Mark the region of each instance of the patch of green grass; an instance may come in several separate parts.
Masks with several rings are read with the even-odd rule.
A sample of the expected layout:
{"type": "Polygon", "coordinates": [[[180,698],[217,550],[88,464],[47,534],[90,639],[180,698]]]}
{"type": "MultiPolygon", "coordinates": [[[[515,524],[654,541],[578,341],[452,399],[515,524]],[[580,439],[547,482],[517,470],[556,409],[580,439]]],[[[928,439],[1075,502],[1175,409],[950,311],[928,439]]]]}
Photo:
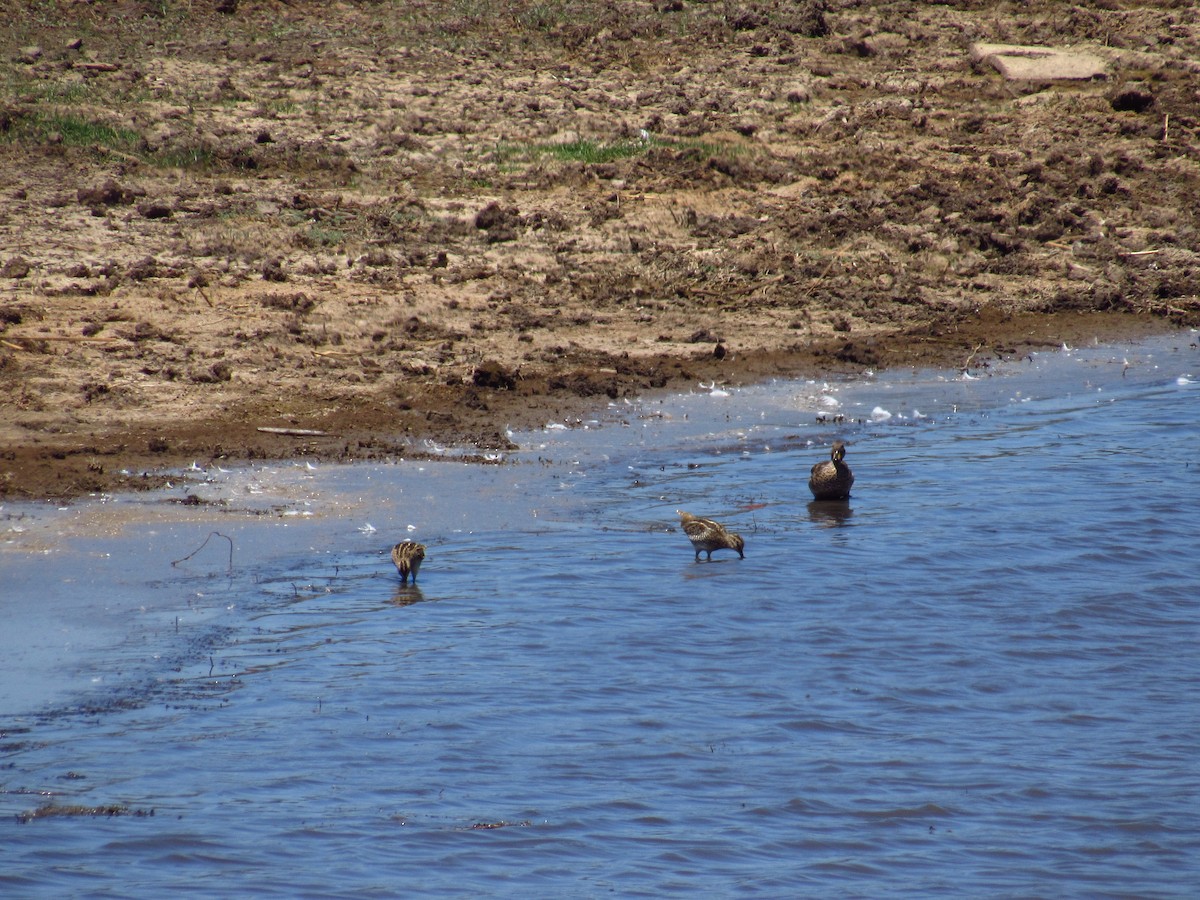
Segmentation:
{"type": "Polygon", "coordinates": [[[115,109],[127,104],[143,103],[156,98],[154,94],[148,87],[135,85],[112,85],[93,80],[72,80],[46,81],[9,78],[0,91],[9,90],[21,103],[46,111],[40,114],[48,115],[54,112],[65,116],[64,110],[81,107],[115,109]]]}
{"type": "Polygon", "coordinates": [[[652,138],[646,139],[634,139],[606,142],[584,139],[566,142],[541,144],[522,144],[504,143],[496,145],[491,152],[492,158],[502,170],[511,170],[520,166],[530,164],[540,157],[548,156],[564,162],[578,162],[586,164],[598,164],[638,155],[650,148],[663,143],[652,138]]]}
{"type": "Polygon", "coordinates": [[[290,114],[294,114],[300,110],[299,105],[293,100],[285,98],[278,98],[266,101],[264,105],[265,109],[272,113],[285,115],[290,114]]]}
{"type": "Polygon", "coordinates": [[[600,164],[637,156],[655,148],[665,148],[686,154],[697,159],[741,157],[758,153],[758,148],[733,142],[716,142],[693,139],[667,139],[648,136],[608,142],[582,139],[567,142],[546,144],[519,144],[507,143],[496,145],[492,151],[492,157],[501,169],[509,170],[532,163],[540,157],[548,156],[561,161],[589,164],[600,164]]]}
{"type": "Polygon", "coordinates": [[[306,247],[340,247],[350,238],[350,229],[355,223],[351,217],[340,212],[330,216],[322,216],[320,220],[314,222],[304,210],[283,210],[281,218],[285,224],[297,228],[296,239],[306,247]]]}
{"type": "Polygon", "coordinates": [[[411,206],[406,206],[402,208],[394,209],[380,217],[381,222],[386,221],[387,226],[398,231],[404,231],[427,220],[429,215],[422,209],[411,206]]]}
{"type": "Polygon", "coordinates": [[[86,149],[103,155],[109,153],[127,157],[132,156],[158,167],[194,169],[211,167],[216,162],[212,152],[206,148],[197,146],[170,147],[155,151],[147,150],[140,134],[134,130],[99,122],[87,117],[68,112],[36,113],[19,116],[0,132],[0,140],[11,142],[57,142],[64,146],[86,149]]]}
{"type": "Polygon", "coordinates": [[[514,19],[519,26],[530,28],[540,31],[547,31],[569,20],[572,7],[563,0],[544,0],[529,4],[514,13],[514,19]]]}
{"type": "Polygon", "coordinates": [[[583,139],[564,143],[543,145],[537,148],[540,152],[547,153],[562,161],[574,161],[590,164],[604,163],[637,155],[643,152],[651,146],[651,141],[642,139],[611,142],[599,142],[583,139]]]}
{"type": "Polygon", "coordinates": [[[543,40],[563,25],[594,17],[591,7],[606,9],[607,5],[570,0],[445,0],[445,2],[420,4],[402,3],[394,4],[396,12],[393,28],[407,35],[420,34],[422,42],[456,52],[478,51],[482,48],[498,48],[518,42],[524,44],[531,35],[543,40]]]}
{"type": "MultiPolygon", "coordinates": [[[[5,29],[19,35],[18,40],[27,43],[34,42],[30,36],[40,30],[60,27],[70,13],[67,7],[71,4],[56,0],[40,0],[40,2],[30,2],[22,4],[13,26],[23,26],[20,30],[15,27],[5,29]]],[[[86,25],[86,17],[78,16],[84,20],[86,25]]],[[[20,46],[19,42],[12,46],[20,46]]]]}
{"type": "Polygon", "coordinates": [[[132,130],[113,126],[68,113],[55,113],[46,115],[35,114],[24,120],[34,136],[49,140],[52,135],[58,135],[65,146],[96,147],[106,150],[131,153],[136,149],[140,140],[138,133],[132,130]]]}
{"type": "Polygon", "coordinates": [[[67,105],[99,101],[98,93],[92,84],[85,81],[76,82],[49,82],[29,84],[21,92],[21,99],[27,102],[40,102],[67,105]]]}
{"type": "Polygon", "coordinates": [[[348,237],[347,232],[336,228],[329,228],[318,225],[314,225],[306,231],[305,239],[310,247],[338,247],[344,244],[348,237]]]}
{"type": "Polygon", "coordinates": [[[164,168],[197,169],[211,168],[215,162],[215,158],[212,152],[206,148],[200,147],[175,147],[164,149],[148,154],[148,161],[154,165],[164,168]]]}

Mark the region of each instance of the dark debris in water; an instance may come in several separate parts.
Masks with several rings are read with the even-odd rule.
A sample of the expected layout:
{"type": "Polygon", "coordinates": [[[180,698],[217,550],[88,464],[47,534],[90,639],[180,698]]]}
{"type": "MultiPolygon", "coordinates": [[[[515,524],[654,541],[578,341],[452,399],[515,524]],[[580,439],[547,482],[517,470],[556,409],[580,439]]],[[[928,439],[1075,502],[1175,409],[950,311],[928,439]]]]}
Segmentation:
{"type": "Polygon", "coordinates": [[[57,817],[114,817],[118,816],[151,817],[155,815],[154,809],[132,809],[126,805],[116,804],[100,806],[62,805],[50,803],[24,813],[16,814],[18,823],[25,824],[34,819],[57,817]]]}
{"type": "Polygon", "coordinates": [[[528,827],[532,825],[532,821],[526,820],[515,822],[510,822],[501,820],[496,822],[482,822],[474,823],[469,826],[469,830],[488,830],[512,827],[528,827]]]}
{"type": "Polygon", "coordinates": [[[170,498],[165,502],[172,503],[184,506],[206,506],[221,507],[228,506],[228,501],[224,500],[207,500],[194,493],[190,493],[182,498],[170,498]]]}
{"type": "MultiPolygon", "coordinates": [[[[121,683],[76,697],[69,704],[39,711],[36,716],[41,724],[69,719],[92,720],[108,713],[142,709],[153,704],[163,704],[166,708],[179,710],[208,708],[215,702],[225,702],[228,695],[241,688],[243,682],[236,676],[215,676],[202,674],[204,668],[211,666],[214,652],[229,643],[236,629],[228,626],[213,626],[185,639],[172,651],[155,661],[166,669],[179,674],[177,678],[164,678],[155,672],[131,671],[121,683]]],[[[31,739],[22,741],[16,735],[32,732],[29,728],[0,730],[0,754],[21,752],[36,743],[31,739]]]]}

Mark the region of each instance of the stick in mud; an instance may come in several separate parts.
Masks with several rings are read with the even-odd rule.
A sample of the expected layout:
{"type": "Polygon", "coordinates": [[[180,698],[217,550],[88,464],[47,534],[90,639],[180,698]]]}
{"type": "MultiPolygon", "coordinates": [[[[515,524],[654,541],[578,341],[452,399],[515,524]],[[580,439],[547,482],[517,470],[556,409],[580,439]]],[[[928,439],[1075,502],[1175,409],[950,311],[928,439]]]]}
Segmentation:
{"type": "Polygon", "coordinates": [[[233,543],[232,538],[219,532],[214,531],[210,533],[202,544],[189,554],[177,560],[171,561],[171,566],[174,567],[181,563],[190,559],[202,550],[214,536],[223,538],[229,541],[229,556],[228,571],[232,574],[233,564],[233,543]]]}

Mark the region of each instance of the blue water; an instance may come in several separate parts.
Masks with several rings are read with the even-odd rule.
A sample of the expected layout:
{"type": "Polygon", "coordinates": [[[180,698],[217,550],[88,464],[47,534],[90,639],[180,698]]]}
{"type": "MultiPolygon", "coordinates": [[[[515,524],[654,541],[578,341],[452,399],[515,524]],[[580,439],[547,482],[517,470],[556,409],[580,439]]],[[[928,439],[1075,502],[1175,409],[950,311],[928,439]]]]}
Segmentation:
{"type": "Polygon", "coordinates": [[[1192,333],[1140,345],[1048,353],[986,371],[881,373],[842,382],[784,382],[624,404],[517,439],[524,450],[488,468],[447,461],[347,467],[280,466],[207,473],[208,483],[175,489],[229,502],[224,508],[179,507],[160,498],[110,498],[57,509],[5,507],[0,687],[0,892],[7,896],[319,895],[764,896],[1193,896],[1200,881],[1200,562],[1200,355],[1192,333]],[[846,439],[857,482],[848,505],[810,505],[805,479],[834,438],[846,439]],[[699,564],[677,526],[676,508],[717,518],[746,537],[746,559],[724,551],[699,564]],[[385,551],[408,535],[430,546],[418,589],[400,587],[385,551]],[[125,806],[124,816],[27,817],[44,805],[125,806]],[[224,534],[185,561],[213,530],[224,534]]]}

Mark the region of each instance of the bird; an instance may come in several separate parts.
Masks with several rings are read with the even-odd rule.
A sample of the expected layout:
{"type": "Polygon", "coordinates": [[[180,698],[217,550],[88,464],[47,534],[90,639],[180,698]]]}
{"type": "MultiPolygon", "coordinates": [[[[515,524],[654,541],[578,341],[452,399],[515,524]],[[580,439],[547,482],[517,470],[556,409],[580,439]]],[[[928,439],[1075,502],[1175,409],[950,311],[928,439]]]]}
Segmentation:
{"type": "Polygon", "coordinates": [[[401,578],[402,584],[407,584],[410,573],[415,586],[418,572],[425,557],[425,545],[407,539],[396,544],[391,551],[391,558],[396,567],[401,578]]]}
{"type": "Polygon", "coordinates": [[[711,560],[712,552],[724,548],[735,550],[744,560],[744,539],[739,535],[728,531],[720,524],[710,519],[698,517],[681,510],[676,510],[680,517],[683,530],[690,540],[695,551],[695,558],[698,562],[702,551],[707,553],[707,559],[711,560]]]}
{"type": "Polygon", "coordinates": [[[830,461],[818,463],[812,467],[809,482],[809,486],[815,500],[845,500],[849,498],[854,479],[851,469],[844,461],[846,447],[842,441],[836,441],[832,444],[830,461]]]}

